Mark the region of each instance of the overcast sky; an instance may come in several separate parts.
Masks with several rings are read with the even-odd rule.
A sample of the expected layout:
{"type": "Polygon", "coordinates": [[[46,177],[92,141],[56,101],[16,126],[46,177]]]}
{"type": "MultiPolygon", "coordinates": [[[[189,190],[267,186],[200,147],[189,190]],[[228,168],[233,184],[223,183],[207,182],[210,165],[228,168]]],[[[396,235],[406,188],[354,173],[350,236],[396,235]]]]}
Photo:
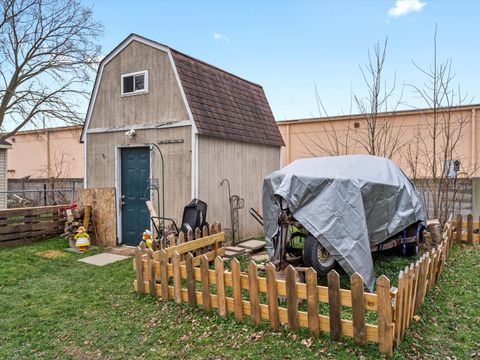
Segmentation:
{"type": "MultiPolygon", "coordinates": [[[[105,26],[105,35],[102,42],[105,55],[131,33],[137,33],[210,63],[263,86],[275,116],[279,120],[318,116],[315,94],[315,83],[329,116],[350,113],[351,93],[366,94],[359,66],[367,63],[368,51],[378,41],[389,40],[385,72],[386,81],[392,85],[396,73],[398,95],[403,84],[421,85],[425,78],[412,64],[412,60],[421,66],[428,67],[432,60],[434,26],[438,22],[438,51],[440,59],[452,58],[456,81],[473,102],[480,102],[480,28],[479,23],[480,3],[473,1],[434,1],[430,0],[285,2],[264,1],[223,2],[181,1],[171,2],[149,1],[84,1],[93,7],[94,14],[105,26]]],[[[408,86],[403,93],[404,108],[423,105],[408,86]]],[[[358,112],[354,105],[352,112],[358,112]]]]}

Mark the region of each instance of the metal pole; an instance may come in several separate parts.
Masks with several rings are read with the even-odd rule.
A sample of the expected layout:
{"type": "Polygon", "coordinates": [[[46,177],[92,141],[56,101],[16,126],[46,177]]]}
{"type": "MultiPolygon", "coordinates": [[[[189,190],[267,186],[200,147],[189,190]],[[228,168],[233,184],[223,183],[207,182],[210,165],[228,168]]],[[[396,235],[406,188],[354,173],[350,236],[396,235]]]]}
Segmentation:
{"type": "Polygon", "coordinates": [[[223,186],[224,182],[226,182],[228,186],[228,196],[230,209],[231,221],[232,243],[235,247],[236,242],[235,239],[234,221],[233,206],[231,196],[230,185],[229,180],[225,178],[221,181],[220,186],[223,186]]]}
{"type": "MultiPolygon", "coordinates": [[[[150,145],[154,146],[158,151],[160,155],[161,159],[162,177],[162,213],[163,213],[162,217],[165,218],[165,196],[164,177],[164,159],[163,154],[161,150],[158,145],[154,143],[150,143],[150,145]]],[[[160,213],[160,208],[159,211],[160,213]]]]}

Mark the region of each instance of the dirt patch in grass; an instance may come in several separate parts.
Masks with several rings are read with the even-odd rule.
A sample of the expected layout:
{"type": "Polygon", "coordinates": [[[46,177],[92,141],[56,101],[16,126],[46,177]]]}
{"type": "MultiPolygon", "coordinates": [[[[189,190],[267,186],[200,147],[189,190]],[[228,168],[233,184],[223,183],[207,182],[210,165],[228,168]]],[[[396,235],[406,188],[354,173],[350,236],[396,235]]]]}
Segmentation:
{"type": "Polygon", "coordinates": [[[57,258],[65,256],[65,254],[63,251],[55,250],[46,250],[48,251],[37,252],[36,255],[44,258],[51,259],[57,258]]]}

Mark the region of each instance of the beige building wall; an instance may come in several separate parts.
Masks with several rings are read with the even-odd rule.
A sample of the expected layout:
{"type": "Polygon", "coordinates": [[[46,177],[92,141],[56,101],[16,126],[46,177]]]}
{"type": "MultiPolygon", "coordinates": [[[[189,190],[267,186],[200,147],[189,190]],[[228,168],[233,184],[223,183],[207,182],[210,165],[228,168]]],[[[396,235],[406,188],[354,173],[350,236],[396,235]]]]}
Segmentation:
{"type": "MultiPolygon", "coordinates": [[[[7,173],[6,169],[7,165],[7,153],[8,149],[0,148],[0,191],[8,190],[7,189],[7,173]]],[[[5,194],[0,194],[0,210],[8,208],[7,207],[7,195],[5,194]]]]}
{"type": "Polygon", "coordinates": [[[231,188],[231,195],[238,195],[245,200],[244,208],[239,211],[239,222],[240,238],[247,238],[259,235],[264,230],[249,214],[250,207],[262,211],[262,194],[263,178],[270,173],[279,169],[280,161],[280,147],[262,145],[208,137],[200,135],[198,144],[199,198],[208,203],[208,211],[207,218],[211,221],[220,221],[224,228],[231,228],[228,192],[227,184],[220,186],[222,179],[228,178],[231,188]]]}
{"type": "Polygon", "coordinates": [[[36,178],[83,178],[84,167],[83,166],[84,154],[83,145],[79,141],[82,128],[81,126],[70,127],[52,128],[43,130],[27,131],[19,132],[7,140],[13,145],[9,151],[8,178],[15,179],[20,179],[25,177],[36,178]]]}
{"type": "MultiPolygon", "coordinates": [[[[340,148],[343,154],[347,148],[349,154],[361,154],[367,152],[356,139],[362,138],[366,131],[366,119],[360,115],[327,118],[305,119],[286,121],[279,121],[278,125],[286,145],[282,150],[282,167],[295,160],[315,156],[329,156],[328,150],[334,149],[336,144],[341,144],[340,148]],[[355,122],[359,127],[355,128],[355,122]]],[[[433,143],[429,134],[432,129],[433,113],[429,111],[400,111],[394,114],[386,114],[383,119],[394,122],[390,133],[400,134],[400,150],[396,151],[392,158],[409,176],[413,176],[411,163],[408,158],[408,146],[412,149],[410,153],[423,155],[426,151],[433,152],[433,143]],[[416,150],[417,143],[421,151],[416,150]]],[[[480,176],[480,153],[480,128],[478,124],[480,120],[480,105],[461,107],[451,111],[450,115],[453,131],[457,132],[461,125],[462,133],[451,159],[461,160],[461,171],[465,174],[476,177],[480,176]]],[[[420,156],[417,168],[417,178],[428,173],[420,162],[425,162],[425,156],[420,156]]],[[[437,146],[438,158],[445,158],[440,155],[444,148],[444,143],[439,139],[437,146]]]]}

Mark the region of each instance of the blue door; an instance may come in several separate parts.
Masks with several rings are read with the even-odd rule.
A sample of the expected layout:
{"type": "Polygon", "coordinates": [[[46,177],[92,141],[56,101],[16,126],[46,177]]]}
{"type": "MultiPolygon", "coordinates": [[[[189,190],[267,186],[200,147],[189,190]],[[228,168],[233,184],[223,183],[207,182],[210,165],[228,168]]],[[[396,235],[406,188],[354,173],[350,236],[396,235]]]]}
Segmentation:
{"type": "Polygon", "coordinates": [[[150,223],[149,212],[145,202],[150,199],[150,190],[146,190],[149,184],[150,164],[150,149],[147,147],[134,147],[130,148],[121,148],[121,195],[122,217],[122,245],[137,246],[141,240],[142,234],[145,229],[150,229],[150,223]]]}

